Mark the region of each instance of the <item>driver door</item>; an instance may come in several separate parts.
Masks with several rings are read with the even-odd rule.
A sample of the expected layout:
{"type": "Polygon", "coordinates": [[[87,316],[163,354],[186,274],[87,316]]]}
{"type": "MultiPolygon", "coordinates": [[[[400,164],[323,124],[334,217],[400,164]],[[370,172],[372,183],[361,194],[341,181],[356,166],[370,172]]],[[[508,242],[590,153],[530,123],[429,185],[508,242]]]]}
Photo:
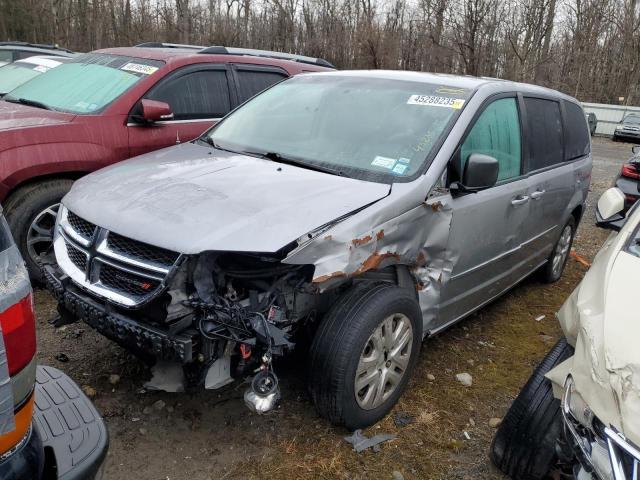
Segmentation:
{"type": "Polygon", "coordinates": [[[449,281],[443,285],[440,302],[438,325],[429,333],[437,331],[456,321],[499,295],[521,278],[526,270],[521,246],[524,242],[524,226],[529,215],[528,185],[522,173],[523,155],[520,114],[518,98],[513,94],[495,97],[484,106],[468,131],[454,156],[451,170],[461,176],[467,160],[472,153],[489,155],[497,159],[499,164],[498,180],[495,186],[476,192],[451,197],[452,215],[449,239],[449,248],[453,257],[457,257],[449,281]]]}
{"type": "Polygon", "coordinates": [[[165,102],[170,106],[174,115],[174,119],[146,124],[137,121],[141,113],[139,102],[133,109],[128,120],[129,151],[131,157],[151,151],[192,140],[200,135],[230,111],[234,102],[230,86],[230,73],[225,65],[209,65],[200,64],[180,69],[167,76],[145,94],[143,98],[165,102]]]}

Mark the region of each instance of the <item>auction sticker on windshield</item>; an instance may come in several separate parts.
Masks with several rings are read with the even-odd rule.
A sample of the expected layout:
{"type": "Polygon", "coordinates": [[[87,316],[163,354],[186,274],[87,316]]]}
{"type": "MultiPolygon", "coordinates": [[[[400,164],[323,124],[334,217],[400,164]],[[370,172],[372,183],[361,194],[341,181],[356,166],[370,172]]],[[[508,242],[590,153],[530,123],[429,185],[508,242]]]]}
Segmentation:
{"type": "Polygon", "coordinates": [[[430,106],[451,108],[456,109],[460,109],[464,104],[465,100],[440,96],[428,95],[411,95],[406,104],[415,105],[430,106]]]}
{"type": "Polygon", "coordinates": [[[122,66],[121,69],[122,70],[128,71],[145,75],[150,75],[157,71],[158,67],[130,62],[122,66]]]}

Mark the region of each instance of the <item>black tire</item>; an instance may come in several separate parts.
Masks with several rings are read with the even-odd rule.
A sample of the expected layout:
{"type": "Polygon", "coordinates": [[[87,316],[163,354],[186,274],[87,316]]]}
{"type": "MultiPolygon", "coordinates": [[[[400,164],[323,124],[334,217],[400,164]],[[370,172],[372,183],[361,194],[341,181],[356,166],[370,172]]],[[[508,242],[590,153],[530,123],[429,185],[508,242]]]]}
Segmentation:
{"type": "Polygon", "coordinates": [[[402,394],[407,385],[418,358],[422,339],[422,315],[414,291],[383,283],[367,283],[358,285],[346,292],[325,316],[314,338],[310,353],[308,384],[311,397],[319,414],[334,424],[344,426],[351,430],[367,427],[381,419],[389,412],[402,394]],[[364,409],[357,403],[354,382],[360,357],[371,335],[382,323],[384,319],[395,314],[402,314],[408,318],[412,328],[413,336],[408,364],[400,381],[385,401],[374,409],[364,409]]]}
{"type": "Polygon", "coordinates": [[[562,337],[541,362],[514,401],[503,420],[494,437],[490,454],[492,462],[503,472],[515,480],[541,480],[547,476],[554,466],[557,460],[555,445],[562,433],[562,420],[560,401],[554,398],[551,383],[544,375],[562,362],[573,355],[573,349],[562,337]]]}
{"type": "Polygon", "coordinates": [[[540,279],[545,283],[553,283],[559,280],[561,277],[569,257],[576,231],[576,221],[572,214],[569,219],[562,229],[561,229],[559,237],[545,264],[540,271],[540,279]],[[568,225],[571,229],[570,241],[568,247],[568,251],[562,263],[559,271],[554,271],[553,266],[553,261],[556,251],[561,240],[562,234],[568,225]]]}
{"type": "Polygon", "coordinates": [[[30,227],[35,218],[49,207],[58,204],[71,187],[73,181],[68,179],[52,179],[25,186],[19,189],[12,194],[5,204],[5,215],[17,245],[25,261],[32,283],[41,284],[43,280],[37,258],[30,254],[27,245],[27,238],[30,227]]]}

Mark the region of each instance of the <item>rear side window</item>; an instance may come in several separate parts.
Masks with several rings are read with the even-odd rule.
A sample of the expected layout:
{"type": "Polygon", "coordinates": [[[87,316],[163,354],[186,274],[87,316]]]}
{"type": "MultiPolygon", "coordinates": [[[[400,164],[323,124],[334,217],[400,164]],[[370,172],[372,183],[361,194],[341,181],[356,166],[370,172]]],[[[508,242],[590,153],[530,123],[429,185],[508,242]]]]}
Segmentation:
{"type": "Polygon", "coordinates": [[[499,164],[498,181],[520,176],[521,170],[521,140],[519,116],[515,98],[504,98],[495,101],[488,106],[478,118],[461,147],[460,156],[461,162],[460,175],[463,171],[469,156],[473,153],[485,154],[496,158],[499,164]]]}
{"type": "Polygon", "coordinates": [[[272,71],[263,71],[255,70],[239,69],[237,71],[239,99],[240,103],[243,102],[283,79],[288,78],[284,74],[272,71]]]}
{"type": "Polygon", "coordinates": [[[173,111],[175,120],[217,118],[226,115],[231,108],[226,70],[204,70],[185,74],[177,77],[171,78],[163,82],[149,94],[147,98],[168,103],[173,111]]]}
{"type": "Polygon", "coordinates": [[[565,104],[566,119],[565,128],[565,160],[572,160],[588,154],[590,147],[590,135],[588,126],[584,112],[580,106],[572,102],[567,101],[565,104]]]}
{"type": "MultiPolygon", "coordinates": [[[[530,161],[529,170],[533,171],[545,168],[563,162],[563,137],[560,104],[556,101],[534,98],[524,98],[527,118],[528,136],[530,147],[530,161]]],[[[581,122],[585,124],[584,115],[581,122]]]]}

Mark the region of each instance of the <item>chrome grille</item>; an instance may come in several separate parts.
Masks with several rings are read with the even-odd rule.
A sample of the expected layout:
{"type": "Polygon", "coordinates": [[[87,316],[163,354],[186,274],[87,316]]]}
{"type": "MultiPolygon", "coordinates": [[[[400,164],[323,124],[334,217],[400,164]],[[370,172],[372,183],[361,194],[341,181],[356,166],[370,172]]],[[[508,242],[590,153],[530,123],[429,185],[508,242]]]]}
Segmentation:
{"type": "Polygon", "coordinates": [[[77,284],[101,297],[127,307],[133,307],[143,304],[161,293],[165,288],[167,280],[180,258],[179,253],[137,241],[107,230],[83,219],[72,213],[62,206],[55,232],[54,247],[57,261],[66,274],[77,284]]]}
{"type": "Polygon", "coordinates": [[[110,232],[107,238],[107,246],[111,249],[123,255],[127,255],[142,259],[151,263],[164,266],[172,266],[178,258],[179,254],[175,252],[124,237],[115,233],[110,232]]]}
{"type": "Polygon", "coordinates": [[[99,278],[101,283],[105,286],[126,295],[142,300],[151,292],[156,290],[161,284],[160,280],[153,279],[120,269],[104,263],[100,268],[99,278]]]}
{"type": "Polygon", "coordinates": [[[81,250],[75,247],[71,244],[68,244],[68,252],[69,258],[73,264],[81,270],[85,272],[87,265],[87,254],[81,250]]]}
{"type": "Polygon", "coordinates": [[[88,240],[92,239],[95,233],[96,225],[93,224],[79,217],[72,212],[68,211],[67,214],[67,220],[69,224],[74,230],[77,234],[84,238],[88,240]]]}
{"type": "Polygon", "coordinates": [[[634,445],[624,438],[624,436],[614,429],[607,427],[605,432],[611,463],[614,480],[638,480],[640,477],[640,450],[634,445]]]}

